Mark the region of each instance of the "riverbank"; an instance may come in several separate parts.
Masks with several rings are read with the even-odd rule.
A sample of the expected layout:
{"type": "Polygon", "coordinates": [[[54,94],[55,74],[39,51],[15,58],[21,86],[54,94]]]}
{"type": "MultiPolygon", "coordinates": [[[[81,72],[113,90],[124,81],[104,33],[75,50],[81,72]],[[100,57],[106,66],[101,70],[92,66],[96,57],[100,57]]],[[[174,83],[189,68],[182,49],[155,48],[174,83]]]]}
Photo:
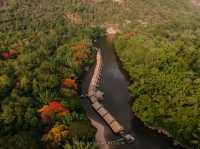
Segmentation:
{"type": "Polygon", "coordinates": [[[91,122],[92,126],[94,126],[97,130],[97,132],[95,136],[96,140],[96,143],[100,149],[109,149],[109,147],[108,143],[105,142],[107,142],[105,136],[105,129],[104,125],[94,119],[90,118],[89,119],[91,122]]]}

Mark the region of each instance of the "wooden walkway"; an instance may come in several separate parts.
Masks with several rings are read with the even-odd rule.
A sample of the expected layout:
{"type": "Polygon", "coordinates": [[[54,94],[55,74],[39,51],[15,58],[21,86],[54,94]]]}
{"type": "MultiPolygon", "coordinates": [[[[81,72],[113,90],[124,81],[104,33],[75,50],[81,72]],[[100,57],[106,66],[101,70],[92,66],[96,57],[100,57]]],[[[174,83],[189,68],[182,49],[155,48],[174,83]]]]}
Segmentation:
{"type": "Polygon", "coordinates": [[[123,127],[109,112],[103,105],[103,104],[100,103],[98,98],[99,98],[96,93],[97,93],[99,85],[101,81],[102,77],[101,78],[103,65],[101,53],[100,49],[97,50],[96,60],[96,64],[95,68],[94,73],[91,80],[88,91],[88,96],[92,104],[93,109],[102,117],[107,124],[112,130],[115,134],[118,134],[122,136],[128,143],[132,143],[135,140],[134,137],[129,134],[126,133],[124,128],[123,127]]]}

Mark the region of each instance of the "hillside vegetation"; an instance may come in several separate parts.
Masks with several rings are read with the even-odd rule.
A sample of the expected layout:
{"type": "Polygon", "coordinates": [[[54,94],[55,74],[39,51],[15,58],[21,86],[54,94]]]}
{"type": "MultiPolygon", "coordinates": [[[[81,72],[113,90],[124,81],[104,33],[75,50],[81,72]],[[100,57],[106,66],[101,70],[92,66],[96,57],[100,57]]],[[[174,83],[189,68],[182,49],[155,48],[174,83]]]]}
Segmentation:
{"type": "MultiPolygon", "coordinates": [[[[141,27],[136,27],[130,32],[120,34],[115,41],[115,45],[117,53],[122,63],[123,67],[129,74],[131,83],[129,88],[135,99],[133,106],[133,110],[140,119],[147,125],[167,130],[172,137],[191,148],[200,148],[200,98],[199,94],[200,82],[199,60],[200,54],[200,36],[199,23],[200,19],[199,12],[189,2],[176,0],[167,1],[157,0],[152,1],[146,2],[143,8],[151,8],[155,15],[151,15],[153,22],[148,21],[149,18],[147,14],[147,25],[141,31],[141,27]],[[163,16],[161,18],[157,16],[163,16]]],[[[142,12],[133,8],[133,12],[142,12]]]]}

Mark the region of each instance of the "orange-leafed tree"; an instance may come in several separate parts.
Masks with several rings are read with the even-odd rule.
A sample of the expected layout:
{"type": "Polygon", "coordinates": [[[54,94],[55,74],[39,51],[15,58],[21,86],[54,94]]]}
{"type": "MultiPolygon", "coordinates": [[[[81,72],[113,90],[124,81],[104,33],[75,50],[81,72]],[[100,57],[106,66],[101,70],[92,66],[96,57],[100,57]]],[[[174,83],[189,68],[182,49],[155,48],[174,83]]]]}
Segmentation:
{"type": "Polygon", "coordinates": [[[78,89],[77,84],[77,83],[74,77],[70,77],[72,78],[68,78],[64,80],[63,81],[63,87],[71,89],[75,91],[78,89]]]}
{"type": "Polygon", "coordinates": [[[77,63],[80,65],[84,62],[83,61],[89,57],[91,51],[90,50],[91,45],[89,41],[87,40],[82,40],[78,42],[74,44],[73,44],[71,48],[73,49],[73,54],[77,63]]]}
{"type": "Polygon", "coordinates": [[[45,105],[40,109],[37,111],[39,112],[41,117],[44,122],[47,122],[51,117],[54,113],[61,117],[65,116],[65,115],[70,113],[69,109],[65,107],[58,101],[54,101],[50,103],[48,104],[50,105],[45,105]]]}

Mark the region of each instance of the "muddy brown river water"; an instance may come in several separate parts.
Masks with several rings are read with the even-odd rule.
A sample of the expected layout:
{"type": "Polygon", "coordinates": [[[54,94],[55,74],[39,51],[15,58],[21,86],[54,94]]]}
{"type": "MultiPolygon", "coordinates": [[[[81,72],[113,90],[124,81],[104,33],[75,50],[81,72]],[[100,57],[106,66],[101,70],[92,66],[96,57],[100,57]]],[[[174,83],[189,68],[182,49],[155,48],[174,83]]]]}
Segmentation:
{"type": "MultiPolygon", "coordinates": [[[[103,63],[104,67],[103,68],[103,76],[102,74],[103,80],[101,86],[102,89],[105,94],[105,98],[102,103],[108,110],[122,125],[125,129],[135,137],[135,142],[131,144],[126,144],[121,140],[119,136],[114,135],[112,131],[92,108],[91,109],[90,102],[86,99],[82,99],[81,102],[87,113],[87,115],[91,121],[93,126],[97,128],[96,141],[101,149],[107,149],[105,148],[114,149],[183,149],[179,146],[173,146],[173,140],[168,138],[167,137],[156,132],[144,126],[142,122],[137,118],[131,110],[131,105],[130,103],[132,99],[128,91],[128,85],[129,83],[125,76],[120,68],[118,61],[114,52],[114,48],[111,41],[106,38],[100,38],[96,44],[99,49],[100,47],[102,51],[103,63]]],[[[86,94],[93,72],[94,66],[84,75],[82,82],[82,91],[86,94]]]]}

